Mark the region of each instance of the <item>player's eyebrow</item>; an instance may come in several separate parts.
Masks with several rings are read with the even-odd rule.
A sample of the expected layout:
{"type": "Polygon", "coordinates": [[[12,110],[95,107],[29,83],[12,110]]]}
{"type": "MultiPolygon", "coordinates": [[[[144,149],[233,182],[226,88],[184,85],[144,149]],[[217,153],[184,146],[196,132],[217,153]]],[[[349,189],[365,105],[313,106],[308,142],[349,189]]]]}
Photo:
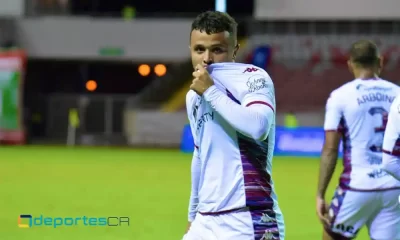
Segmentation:
{"type": "Polygon", "coordinates": [[[211,47],[209,48],[221,47],[225,47],[225,45],[221,43],[215,43],[217,44],[213,44],[209,46],[205,46],[204,44],[196,44],[195,43],[194,48],[202,47],[204,48],[211,47]]]}
{"type": "Polygon", "coordinates": [[[227,45],[220,43],[216,44],[211,45],[211,47],[224,47],[227,45]]]}
{"type": "Polygon", "coordinates": [[[195,48],[202,47],[206,47],[202,44],[195,44],[194,47],[195,48]]]}

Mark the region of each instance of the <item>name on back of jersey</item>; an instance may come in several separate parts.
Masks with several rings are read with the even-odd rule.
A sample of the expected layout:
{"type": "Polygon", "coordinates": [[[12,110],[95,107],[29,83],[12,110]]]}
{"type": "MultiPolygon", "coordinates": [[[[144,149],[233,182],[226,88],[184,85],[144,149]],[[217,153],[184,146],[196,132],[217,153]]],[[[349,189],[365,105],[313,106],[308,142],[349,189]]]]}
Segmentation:
{"type": "Polygon", "coordinates": [[[387,102],[392,103],[395,98],[395,96],[394,96],[379,92],[374,92],[376,93],[370,93],[364,94],[357,98],[358,105],[361,105],[366,103],[375,102],[387,102]]]}

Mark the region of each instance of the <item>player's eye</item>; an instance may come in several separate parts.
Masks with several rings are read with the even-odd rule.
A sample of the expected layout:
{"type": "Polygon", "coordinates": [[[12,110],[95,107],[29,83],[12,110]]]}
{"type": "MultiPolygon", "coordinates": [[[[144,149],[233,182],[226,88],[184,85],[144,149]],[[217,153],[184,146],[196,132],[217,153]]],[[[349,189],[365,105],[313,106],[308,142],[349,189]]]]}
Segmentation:
{"type": "Polygon", "coordinates": [[[221,48],[216,48],[212,50],[214,51],[213,52],[217,54],[223,53],[225,51],[221,48]]]}
{"type": "Polygon", "coordinates": [[[195,52],[200,53],[205,51],[206,50],[202,47],[197,47],[193,50],[195,50],[195,52]]]}

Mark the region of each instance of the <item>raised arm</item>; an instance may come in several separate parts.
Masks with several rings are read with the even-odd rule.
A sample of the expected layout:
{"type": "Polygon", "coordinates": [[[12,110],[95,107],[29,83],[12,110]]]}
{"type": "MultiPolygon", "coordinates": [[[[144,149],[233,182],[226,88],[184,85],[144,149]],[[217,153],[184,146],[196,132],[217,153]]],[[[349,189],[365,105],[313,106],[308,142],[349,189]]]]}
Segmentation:
{"type": "Polygon", "coordinates": [[[214,86],[211,86],[203,95],[206,101],[208,101],[214,110],[220,114],[228,123],[238,131],[243,134],[256,140],[264,140],[267,136],[271,125],[274,121],[274,107],[273,103],[274,101],[272,92],[273,91],[266,86],[258,91],[246,94],[243,98],[241,103],[238,101],[230,97],[225,93],[221,91],[214,86]]]}

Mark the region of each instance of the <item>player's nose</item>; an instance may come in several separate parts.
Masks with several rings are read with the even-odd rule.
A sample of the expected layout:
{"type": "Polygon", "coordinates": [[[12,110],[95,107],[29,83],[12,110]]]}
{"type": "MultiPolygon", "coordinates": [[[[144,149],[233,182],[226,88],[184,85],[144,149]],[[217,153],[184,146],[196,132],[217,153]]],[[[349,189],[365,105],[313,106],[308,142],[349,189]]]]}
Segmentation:
{"type": "Polygon", "coordinates": [[[212,62],[212,57],[209,51],[206,51],[203,56],[203,63],[204,65],[208,65],[212,63],[213,61],[212,62]]]}

